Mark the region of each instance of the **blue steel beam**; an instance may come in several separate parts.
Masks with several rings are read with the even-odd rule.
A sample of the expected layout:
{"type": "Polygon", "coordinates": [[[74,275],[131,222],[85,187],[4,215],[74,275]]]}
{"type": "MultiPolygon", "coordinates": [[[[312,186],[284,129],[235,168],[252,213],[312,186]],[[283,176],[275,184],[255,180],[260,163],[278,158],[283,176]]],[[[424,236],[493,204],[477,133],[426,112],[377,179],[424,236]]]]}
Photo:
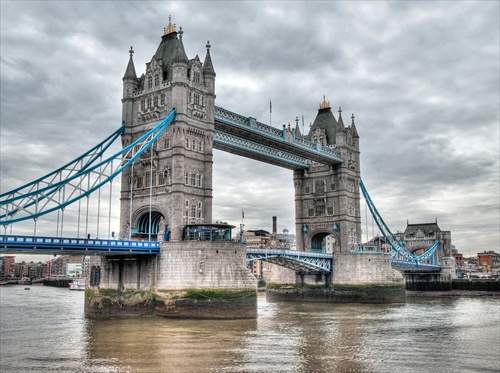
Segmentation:
{"type": "Polygon", "coordinates": [[[160,246],[159,242],[92,239],[71,238],[49,237],[19,236],[5,235],[0,235],[0,253],[15,253],[59,255],[76,254],[84,255],[91,254],[116,255],[151,255],[160,253],[160,246]]]}
{"type": "Polygon", "coordinates": [[[5,199],[0,200],[0,224],[4,226],[29,219],[36,219],[41,216],[57,210],[63,210],[67,206],[89,195],[104,185],[111,181],[125,169],[131,165],[152,145],[165,129],[175,118],[175,108],[169,115],[148,132],[119,152],[100,162],[87,165],[77,172],[46,186],[37,184],[37,188],[24,194],[14,194],[9,192],[2,195],[5,199]],[[116,169],[113,167],[117,163],[116,169]]]}
{"type": "Polygon", "coordinates": [[[333,256],[329,254],[305,252],[289,250],[271,249],[259,249],[247,248],[247,262],[258,260],[266,261],[275,264],[289,268],[296,271],[305,271],[311,273],[331,273],[332,269],[333,256]]]}
{"type": "Polygon", "coordinates": [[[287,138],[287,133],[285,125],[282,130],[271,126],[261,123],[250,117],[246,117],[216,106],[214,114],[215,129],[260,143],[310,160],[329,165],[336,165],[341,164],[343,160],[338,149],[325,146],[319,143],[312,142],[302,137],[298,136],[293,132],[292,138],[287,138]]]}
{"type": "Polygon", "coordinates": [[[249,140],[220,130],[215,130],[214,143],[214,148],[250,158],[254,158],[271,164],[294,170],[295,169],[309,169],[309,161],[303,157],[249,140]]]}

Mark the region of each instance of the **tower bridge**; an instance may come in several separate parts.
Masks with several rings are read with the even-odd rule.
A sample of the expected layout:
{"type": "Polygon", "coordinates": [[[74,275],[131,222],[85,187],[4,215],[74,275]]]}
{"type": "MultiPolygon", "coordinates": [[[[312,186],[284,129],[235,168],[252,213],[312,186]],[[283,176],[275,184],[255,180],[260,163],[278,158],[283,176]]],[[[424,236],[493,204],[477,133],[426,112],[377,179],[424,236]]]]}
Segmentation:
{"type": "MultiPolygon", "coordinates": [[[[156,51],[140,77],[136,74],[132,47],[123,79],[122,117],[124,125],[113,137],[121,136],[123,151],[109,157],[103,155],[110,145],[105,141],[92,151],[47,176],[0,196],[0,224],[6,227],[20,221],[38,218],[77,202],[120,175],[121,179],[120,214],[120,241],[27,237],[0,236],[0,251],[32,249],[41,252],[72,252],[91,253],[92,266],[104,270],[100,284],[92,284],[90,297],[86,302],[86,311],[91,314],[151,313],[170,317],[247,318],[256,317],[255,279],[246,266],[245,260],[266,260],[286,268],[277,271],[274,280],[279,283],[309,283],[329,289],[336,284],[359,286],[376,283],[381,286],[397,286],[400,291],[377,295],[377,301],[400,301],[404,299],[403,276],[391,267],[391,262],[404,262],[407,267],[420,265],[419,257],[407,250],[387,228],[384,232],[393,249],[391,255],[359,254],[361,234],[360,188],[367,198],[366,189],[361,181],[359,137],[353,114],[349,125],[345,125],[340,107],[336,118],[324,96],[308,134],[301,134],[299,129],[284,125],[280,129],[258,122],[255,118],[242,116],[215,105],[215,70],[210,53],[211,45],[207,41],[204,62],[197,56],[189,60],[184,49],[183,32],[169,22],[156,51]],[[214,148],[292,170],[294,187],[296,252],[274,251],[258,252],[232,240],[230,225],[212,224],[212,173],[214,148]],[[187,295],[190,289],[216,289],[243,295],[230,305],[221,301],[216,308],[213,303],[194,302],[187,295]],[[99,289],[115,289],[118,297],[125,291],[153,291],[155,300],[138,298],[138,303],[123,311],[123,300],[108,300],[99,289]],[[333,243],[333,254],[323,253],[322,243],[328,236],[333,243]],[[156,305],[145,310],[137,305],[141,303],[156,305]],[[141,247],[138,240],[155,241],[141,247]],[[124,261],[124,254],[138,259],[124,261]]],[[[382,228],[385,224],[371,202],[370,210],[382,228]]],[[[428,254],[437,272],[440,258],[428,254]]],[[[338,293],[329,293],[329,300],[341,297],[338,293]]]]}

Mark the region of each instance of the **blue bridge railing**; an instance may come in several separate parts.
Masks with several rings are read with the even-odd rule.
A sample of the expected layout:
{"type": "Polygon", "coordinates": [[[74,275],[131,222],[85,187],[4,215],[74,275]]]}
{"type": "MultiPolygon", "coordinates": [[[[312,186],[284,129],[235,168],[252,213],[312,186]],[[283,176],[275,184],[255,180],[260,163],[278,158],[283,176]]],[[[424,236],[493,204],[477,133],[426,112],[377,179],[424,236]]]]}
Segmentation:
{"type": "Polygon", "coordinates": [[[23,252],[31,254],[56,254],[60,255],[73,254],[78,254],[83,255],[95,253],[106,254],[125,254],[129,255],[146,254],[159,254],[160,250],[160,246],[159,242],[143,241],[136,241],[132,240],[128,241],[121,240],[101,239],[67,238],[45,237],[0,235],[0,253],[5,252],[23,252]]]}

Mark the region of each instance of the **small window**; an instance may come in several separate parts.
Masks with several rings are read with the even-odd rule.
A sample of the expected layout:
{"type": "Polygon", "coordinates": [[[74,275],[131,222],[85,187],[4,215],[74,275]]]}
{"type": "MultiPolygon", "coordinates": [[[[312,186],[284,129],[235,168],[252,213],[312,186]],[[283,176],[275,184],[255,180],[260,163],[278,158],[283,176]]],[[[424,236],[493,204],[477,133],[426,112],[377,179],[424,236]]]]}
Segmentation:
{"type": "Polygon", "coordinates": [[[149,76],[148,79],[148,89],[151,89],[152,88],[153,80],[151,76],[149,76]]]}
{"type": "Polygon", "coordinates": [[[194,72],[194,82],[199,84],[200,82],[200,73],[198,72],[194,72]]]}
{"type": "Polygon", "coordinates": [[[159,75],[155,75],[155,87],[159,86],[160,82],[160,80],[159,75]]]}
{"type": "Polygon", "coordinates": [[[200,95],[198,94],[194,94],[194,103],[195,105],[199,105],[200,103],[200,95]]]}
{"type": "Polygon", "coordinates": [[[164,106],[165,104],[165,95],[161,95],[161,105],[164,106]]]}

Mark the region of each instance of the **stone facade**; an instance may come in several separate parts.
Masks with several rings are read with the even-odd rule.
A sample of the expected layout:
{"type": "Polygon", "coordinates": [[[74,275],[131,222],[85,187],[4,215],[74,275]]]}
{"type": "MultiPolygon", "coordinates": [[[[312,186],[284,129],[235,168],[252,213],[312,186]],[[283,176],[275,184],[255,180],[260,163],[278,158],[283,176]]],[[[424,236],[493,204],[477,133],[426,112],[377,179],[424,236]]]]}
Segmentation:
{"type": "Polygon", "coordinates": [[[185,241],[180,243],[170,242],[161,243],[161,254],[158,259],[158,263],[161,270],[158,274],[157,287],[164,289],[208,289],[212,288],[232,290],[251,289],[256,289],[256,280],[246,265],[246,245],[234,242],[185,241]]]}
{"type": "Polygon", "coordinates": [[[331,111],[330,104],[324,100],[320,107],[316,118],[306,138],[327,147],[333,147],[338,149],[344,162],[335,166],[329,166],[313,162],[308,170],[294,170],[296,237],[297,251],[324,251],[326,237],[330,235],[330,244],[334,253],[344,253],[350,250],[357,250],[361,236],[360,194],[359,190],[360,180],[359,138],[352,115],[352,124],[345,128],[343,121],[341,109],[337,121],[331,111]]]}
{"type": "Polygon", "coordinates": [[[130,50],[130,58],[123,80],[123,120],[126,128],[122,138],[123,147],[130,144],[162,120],[175,108],[177,116],[150,150],[144,153],[134,165],[122,173],[121,208],[121,237],[156,239],[158,232],[166,229],[170,241],[181,241],[184,224],[211,223],[212,213],[212,149],[214,133],[215,74],[210,55],[210,44],[207,42],[206,57],[202,64],[198,56],[189,60],[186,55],[182,39],[182,31],[177,32],[171,22],[165,30],[155,54],[147,65],[145,74],[137,78],[133,61],[133,49],[130,50]]]}

